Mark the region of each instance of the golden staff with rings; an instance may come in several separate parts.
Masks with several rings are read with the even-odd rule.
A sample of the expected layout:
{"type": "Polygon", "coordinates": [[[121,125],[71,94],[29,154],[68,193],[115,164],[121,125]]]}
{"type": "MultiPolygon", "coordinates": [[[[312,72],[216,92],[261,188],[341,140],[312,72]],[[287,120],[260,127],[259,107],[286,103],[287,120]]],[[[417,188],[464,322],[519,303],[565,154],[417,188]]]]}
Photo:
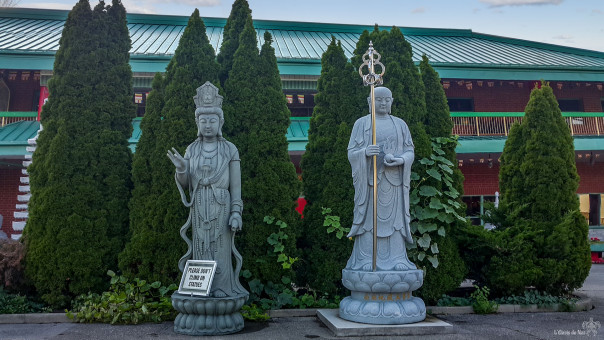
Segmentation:
{"type": "MultiPolygon", "coordinates": [[[[383,76],[385,72],[385,66],[380,61],[381,55],[374,49],[371,41],[369,42],[369,48],[362,58],[363,63],[359,68],[359,73],[363,80],[364,86],[370,86],[371,113],[372,129],[372,144],[376,146],[375,97],[374,91],[376,85],[378,86],[383,84],[383,76]],[[381,69],[381,73],[377,74],[375,72],[375,65],[379,65],[381,69]],[[368,74],[363,74],[363,66],[367,66],[368,70],[368,74]]],[[[376,272],[377,246],[377,155],[373,155],[373,247],[372,270],[376,272]]]]}

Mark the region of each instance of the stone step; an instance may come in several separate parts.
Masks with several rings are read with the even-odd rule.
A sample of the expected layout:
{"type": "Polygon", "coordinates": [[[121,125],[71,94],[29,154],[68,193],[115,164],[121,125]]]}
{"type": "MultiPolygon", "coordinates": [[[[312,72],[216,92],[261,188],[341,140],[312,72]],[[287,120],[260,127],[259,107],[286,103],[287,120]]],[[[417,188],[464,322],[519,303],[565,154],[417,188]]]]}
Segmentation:
{"type": "Polygon", "coordinates": [[[25,175],[29,175],[27,171],[27,169],[22,169],[22,174],[25,175]]]}
{"type": "Polygon", "coordinates": [[[31,160],[29,161],[23,161],[23,163],[22,163],[24,167],[29,167],[27,166],[31,165],[32,161],[31,160]]]}
{"type": "Polygon", "coordinates": [[[22,234],[12,234],[11,237],[14,240],[19,240],[21,238],[22,234]]]}
{"type": "Polygon", "coordinates": [[[27,148],[26,146],[26,151],[32,153],[36,150],[36,146],[28,146],[27,148]]]}
{"type": "Polygon", "coordinates": [[[18,210],[27,210],[28,208],[28,204],[16,204],[15,208],[18,210]]]}
{"type": "Polygon", "coordinates": [[[28,217],[28,212],[26,211],[15,211],[13,214],[15,219],[27,219],[28,217]]]}
{"type": "Polygon", "coordinates": [[[30,198],[31,198],[31,194],[26,194],[22,195],[18,195],[17,198],[19,202],[29,202],[30,198]]]}
{"type": "Polygon", "coordinates": [[[30,186],[28,185],[24,186],[19,186],[19,190],[20,192],[29,193],[30,191],[30,186]]]}
{"type": "Polygon", "coordinates": [[[13,230],[18,231],[23,231],[24,227],[25,229],[26,222],[24,221],[13,221],[12,225],[13,229],[13,230]]]}
{"type": "Polygon", "coordinates": [[[31,160],[32,158],[32,154],[30,153],[28,153],[24,155],[24,158],[27,160],[31,160]]]}
{"type": "Polygon", "coordinates": [[[25,184],[29,184],[29,177],[20,177],[20,183],[25,184]]]}

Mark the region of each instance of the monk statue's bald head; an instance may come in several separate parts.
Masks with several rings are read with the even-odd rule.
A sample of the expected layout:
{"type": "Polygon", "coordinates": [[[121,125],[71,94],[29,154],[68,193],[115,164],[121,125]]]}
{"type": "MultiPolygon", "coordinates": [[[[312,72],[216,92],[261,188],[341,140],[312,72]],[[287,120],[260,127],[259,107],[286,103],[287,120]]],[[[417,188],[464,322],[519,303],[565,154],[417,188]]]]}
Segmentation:
{"type": "MultiPolygon", "coordinates": [[[[376,115],[385,115],[391,113],[391,108],[393,100],[392,92],[388,88],[384,87],[376,87],[374,91],[375,99],[376,115]]],[[[369,110],[371,113],[371,97],[368,97],[369,110]]]]}

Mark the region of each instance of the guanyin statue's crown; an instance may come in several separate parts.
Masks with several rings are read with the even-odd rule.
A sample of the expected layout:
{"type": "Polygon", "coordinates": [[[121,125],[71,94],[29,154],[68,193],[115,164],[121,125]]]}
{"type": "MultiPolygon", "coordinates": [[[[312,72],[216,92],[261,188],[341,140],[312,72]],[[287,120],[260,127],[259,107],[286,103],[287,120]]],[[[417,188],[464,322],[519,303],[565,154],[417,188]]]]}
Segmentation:
{"type": "Polygon", "coordinates": [[[221,109],[223,98],[219,93],[218,88],[208,81],[197,89],[197,95],[193,97],[197,108],[206,108],[213,107],[221,109]]]}

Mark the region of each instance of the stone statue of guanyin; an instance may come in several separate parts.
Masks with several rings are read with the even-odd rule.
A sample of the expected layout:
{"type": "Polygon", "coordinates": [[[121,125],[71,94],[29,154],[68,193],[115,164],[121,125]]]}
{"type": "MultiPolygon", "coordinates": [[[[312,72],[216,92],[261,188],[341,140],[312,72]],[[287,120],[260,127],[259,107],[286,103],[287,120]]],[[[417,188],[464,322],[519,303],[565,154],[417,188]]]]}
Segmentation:
{"type": "Polygon", "coordinates": [[[240,160],[237,147],[222,137],[221,129],[224,123],[224,117],[221,107],[223,98],[218,93],[218,89],[208,81],[197,89],[195,118],[198,138],[188,146],[183,158],[175,148],[166,153],[176,168],[175,179],[183,204],[189,208],[189,217],[179,232],[188,246],[187,253],[179,260],[179,270],[183,271],[187,260],[215,260],[217,264],[209,297],[196,297],[175,293],[172,297],[173,305],[180,313],[175,321],[175,332],[193,335],[212,335],[233,333],[243,329],[243,321],[239,310],[250,294],[240,285],[239,274],[243,259],[235,247],[234,239],[236,231],[241,230],[243,203],[241,199],[241,181],[240,160]],[[191,229],[192,241],[186,234],[191,229]]]}

